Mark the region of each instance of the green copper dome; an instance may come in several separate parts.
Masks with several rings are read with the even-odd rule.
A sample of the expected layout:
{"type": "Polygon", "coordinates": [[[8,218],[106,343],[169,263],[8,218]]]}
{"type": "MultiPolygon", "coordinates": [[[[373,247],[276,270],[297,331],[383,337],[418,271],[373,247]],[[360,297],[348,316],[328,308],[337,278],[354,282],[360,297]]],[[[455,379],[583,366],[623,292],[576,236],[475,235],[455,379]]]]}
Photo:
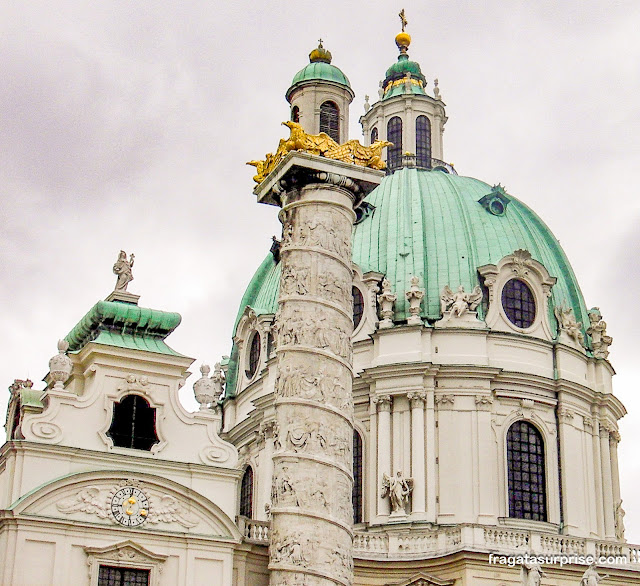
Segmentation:
{"type": "Polygon", "coordinates": [[[310,63],[297,73],[292,80],[291,86],[287,92],[287,96],[302,83],[319,80],[333,82],[351,88],[349,80],[343,72],[338,68],[330,63],[318,61],[310,63]]]}
{"type": "Polygon", "coordinates": [[[401,54],[398,58],[397,62],[387,69],[383,83],[384,94],[382,100],[387,99],[396,95],[400,95],[405,93],[404,85],[408,73],[411,81],[411,93],[421,95],[426,95],[424,88],[426,84],[426,79],[422,73],[420,66],[417,62],[409,60],[408,54],[401,54]]]}
{"type": "MultiPolygon", "coordinates": [[[[365,201],[375,206],[375,211],[353,228],[353,260],[364,273],[373,271],[385,274],[398,298],[395,304],[395,321],[400,322],[408,318],[408,306],[403,292],[409,289],[411,276],[417,275],[425,292],[421,316],[432,322],[440,318],[440,293],[445,284],[454,289],[462,284],[468,292],[479,283],[477,268],[489,264],[496,264],[504,257],[519,249],[528,250],[534,259],[541,263],[557,281],[553,287],[549,313],[554,323],[552,307],[564,303],[573,308],[577,322],[589,324],[587,310],[577,280],[562,248],[547,226],[529,207],[505,192],[500,186],[493,187],[481,181],[436,170],[402,168],[384,179],[365,201]]],[[[238,320],[247,305],[258,314],[276,314],[281,267],[269,254],[253,277],[242,300],[238,315],[238,320]]]]}

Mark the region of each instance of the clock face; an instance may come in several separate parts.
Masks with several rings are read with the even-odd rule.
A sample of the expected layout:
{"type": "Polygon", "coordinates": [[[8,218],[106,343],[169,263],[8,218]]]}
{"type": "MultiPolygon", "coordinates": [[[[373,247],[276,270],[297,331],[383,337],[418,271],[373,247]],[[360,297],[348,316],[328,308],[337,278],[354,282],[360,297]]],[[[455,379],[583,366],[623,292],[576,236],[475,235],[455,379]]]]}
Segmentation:
{"type": "Polygon", "coordinates": [[[145,494],[138,488],[131,486],[125,486],[117,491],[111,499],[111,512],[117,522],[124,526],[131,527],[137,527],[143,524],[147,518],[149,507],[149,501],[145,494]]]}

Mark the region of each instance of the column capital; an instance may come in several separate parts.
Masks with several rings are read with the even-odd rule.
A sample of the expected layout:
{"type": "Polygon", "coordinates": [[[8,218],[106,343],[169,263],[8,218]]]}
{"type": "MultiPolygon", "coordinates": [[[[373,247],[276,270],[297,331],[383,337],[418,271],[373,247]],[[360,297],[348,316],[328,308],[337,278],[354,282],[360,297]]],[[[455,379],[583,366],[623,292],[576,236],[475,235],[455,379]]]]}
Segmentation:
{"type": "Polygon", "coordinates": [[[300,189],[306,185],[314,183],[324,183],[343,188],[352,193],[356,204],[358,203],[379,184],[385,175],[383,171],[361,166],[300,151],[290,151],[277,166],[254,190],[259,202],[281,207],[283,194],[292,189],[300,189]]]}
{"type": "Polygon", "coordinates": [[[411,408],[422,408],[426,402],[427,398],[425,391],[412,391],[407,393],[407,398],[411,404],[411,408]]]}
{"type": "Polygon", "coordinates": [[[371,398],[373,404],[377,406],[379,412],[390,412],[391,408],[392,401],[392,397],[389,395],[377,395],[371,398]]]}
{"type": "Polygon", "coordinates": [[[565,422],[569,422],[574,418],[574,414],[573,411],[566,407],[562,406],[558,409],[558,416],[560,420],[565,422]]]}

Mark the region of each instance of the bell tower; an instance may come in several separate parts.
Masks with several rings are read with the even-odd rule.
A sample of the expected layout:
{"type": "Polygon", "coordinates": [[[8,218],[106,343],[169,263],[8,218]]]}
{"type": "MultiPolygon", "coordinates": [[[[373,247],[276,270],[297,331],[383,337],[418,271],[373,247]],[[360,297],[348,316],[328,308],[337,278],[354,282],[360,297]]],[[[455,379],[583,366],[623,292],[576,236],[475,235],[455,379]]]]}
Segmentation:
{"type": "Polygon", "coordinates": [[[365,114],[359,119],[363,129],[365,144],[369,145],[378,140],[387,140],[395,144],[386,149],[386,161],[389,173],[405,166],[414,166],[426,169],[439,168],[448,171],[450,166],[443,162],[443,134],[446,121],[445,105],[441,98],[437,78],[434,82],[433,96],[428,95],[426,91],[427,82],[418,63],[409,59],[408,48],[411,42],[411,37],[405,30],[407,22],[403,10],[400,15],[403,30],[394,38],[399,51],[397,62],[387,69],[384,80],[380,82],[379,100],[372,105],[365,99],[365,114]]]}
{"type": "Polygon", "coordinates": [[[310,63],[295,75],[291,85],[286,93],[286,98],[291,106],[291,121],[298,122],[307,133],[314,134],[325,132],[340,145],[348,140],[349,122],[349,106],[355,96],[348,79],[340,69],[331,64],[332,58],[331,53],[323,47],[321,38],[318,47],[311,52],[309,56],[310,63]]]}

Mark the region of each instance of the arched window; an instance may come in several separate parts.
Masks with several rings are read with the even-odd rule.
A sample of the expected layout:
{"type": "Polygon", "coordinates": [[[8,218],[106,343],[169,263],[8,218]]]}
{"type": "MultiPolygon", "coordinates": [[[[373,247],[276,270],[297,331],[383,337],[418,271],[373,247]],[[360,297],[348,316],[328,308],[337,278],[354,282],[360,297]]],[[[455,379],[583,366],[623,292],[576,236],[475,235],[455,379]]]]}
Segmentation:
{"type": "Polygon", "coordinates": [[[354,519],[354,524],[363,522],[363,443],[360,434],[354,429],[353,438],[353,482],[352,499],[354,519]]]}
{"type": "Polygon", "coordinates": [[[370,144],[372,144],[376,141],[378,140],[378,130],[375,126],[371,131],[370,138],[370,144]]]}
{"type": "Polygon", "coordinates": [[[416,163],[418,167],[427,168],[431,168],[431,126],[430,121],[427,116],[421,115],[416,120],[416,163]]]}
{"type": "Polygon", "coordinates": [[[363,316],[364,308],[364,300],[363,296],[358,287],[352,286],[353,304],[353,323],[354,329],[357,328],[363,316]]]}
{"type": "Polygon", "coordinates": [[[534,322],[536,315],[536,307],[534,295],[531,290],[525,282],[519,279],[510,279],[503,287],[501,296],[503,309],[509,320],[516,326],[525,329],[530,327],[534,322]]]}
{"type": "Polygon", "coordinates": [[[401,167],[402,159],[402,120],[397,116],[390,119],[387,128],[387,140],[394,144],[386,149],[388,157],[387,166],[390,171],[397,169],[401,167]]]}
{"type": "Polygon", "coordinates": [[[113,441],[114,446],[150,451],[153,445],[159,442],[156,430],[156,409],[150,406],[148,402],[141,396],[132,394],[126,396],[119,402],[114,402],[112,421],[107,434],[113,441]]]}
{"type": "Polygon", "coordinates": [[[252,518],[253,510],[253,470],[249,465],[246,469],[241,482],[240,501],[239,514],[248,518],[252,518]]]}
{"type": "Polygon", "coordinates": [[[291,121],[297,123],[299,123],[299,107],[294,105],[291,111],[291,121]]]}
{"type": "Polygon", "coordinates": [[[337,142],[340,142],[339,123],[339,109],[335,103],[328,101],[320,105],[320,132],[326,132],[331,138],[337,142]]]}
{"type": "Polygon", "coordinates": [[[546,486],[544,447],[541,434],[531,423],[524,421],[517,421],[508,429],[507,438],[508,492],[509,500],[509,517],[542,521],[547,521],[546,486]]]}
{"type": "Polygon", "coordinates": [[[248,379],[251,379],[255,374],[257,370],[259,363],[260,357],[261,341],[260,336],[258,332],[254,332],[250,345],[247,366],[245,373],[248,379]]]}

